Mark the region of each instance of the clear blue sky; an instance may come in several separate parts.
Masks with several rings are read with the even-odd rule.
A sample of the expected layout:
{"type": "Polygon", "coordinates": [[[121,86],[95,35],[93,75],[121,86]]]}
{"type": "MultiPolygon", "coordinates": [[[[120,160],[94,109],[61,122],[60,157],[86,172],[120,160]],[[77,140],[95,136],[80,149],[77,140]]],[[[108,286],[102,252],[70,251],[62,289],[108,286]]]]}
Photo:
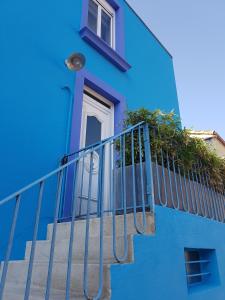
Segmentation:
{"type": "Polygon", "coordinates": [[[149,27],[157,36],[173,56],[177,87],[182,121],[184,126],[196,129],[211,129],[215,130],[225,138],[225,0],[190,0],[186,1],[178,0],[127,0],[138,13],[149,27]]]}

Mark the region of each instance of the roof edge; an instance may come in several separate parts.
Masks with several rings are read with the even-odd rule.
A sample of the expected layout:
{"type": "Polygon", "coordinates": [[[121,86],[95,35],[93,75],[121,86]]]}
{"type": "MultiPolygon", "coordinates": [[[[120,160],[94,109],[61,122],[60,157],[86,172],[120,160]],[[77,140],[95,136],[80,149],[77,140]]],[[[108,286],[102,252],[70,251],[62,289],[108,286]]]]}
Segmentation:
{"type": "Polygon", "coordinates": [[[211,137],[205,138],[205,140],[209,140],[215,138],[217,138],[225,147],[225,140],[214,130],[189,130],[189,133],[197,136],[200,135],[198,136],[205,135],[211,135],[211,137]]]}
{"type": "Polygon", "coordinates": [[[168,50],[157,37],[152,31],[149,27],[145,22],[139,15],[135,10],[127,1],[128,0],[124,0],[124,1],[126,4],[133,12],[137,17],[143,24],[147,29],[153,36],[156,40],[167,53],[171,58],[172,60],[173,58],[172,54],[168,51],[168,50]]]}
{"type": "Polygon", "coordinates": [[[214,130],[214,134],[221,143],[225,146],[225,140],[215,131],[214,130]]]}

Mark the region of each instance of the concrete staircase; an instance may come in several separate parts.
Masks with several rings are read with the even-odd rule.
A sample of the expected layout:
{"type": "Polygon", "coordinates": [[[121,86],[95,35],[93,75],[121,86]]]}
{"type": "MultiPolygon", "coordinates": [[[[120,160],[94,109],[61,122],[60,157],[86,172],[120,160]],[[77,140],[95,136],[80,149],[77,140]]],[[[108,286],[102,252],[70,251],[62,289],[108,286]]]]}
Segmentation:
{"type": "MultiPolygon", "coordinates": [[[[50,300],[61,300],[65,299],[65,294],[68,252],[70,231],[70,222],[66,223],[58,223],[57,228],[54,259],[52,278],[51,291],[50,300]]],[[[31,283],[30,300],[43,300],[45,295],[50,248],[53,225],[51,223],[48,227],[47,240],[37,241],[32,278],[31,283]]],[[[84,258],[86,221],[82,220],[75,223],[74,242],[72,261],[72,268],[70,292],[71,292],[71,299],[82,300],[86,299],[83,293],[83,280],[84,258]]],[[[10,261],[8,269],[7,278],[3,300],[24,300],[24,293],[30,254],[31,246],[31,242],[27,242],[26,248],[25,259],[20,261],[10,261]]],[[[88,265],[89,269],[89,291],[91,295],[96,295],[100,281],[98,277],[99,271],[99,218],[93,218],[90,222],[89,257],[88,265]]],[[[108,216],[104,218],[104,276],[103,291],[101,299],[110,299],[111,294],[110,265],[118,263],[115,259],[113,254],[112,233],[112,217],[108,216]]],[[[127,214],[127,221],[128,243],[128,256],[125,263],[132,263],[134,259],[133,239],[133,235],[137,233],[134,226],[134,218],[133,214],[127,214]]],[[[116,238],[117,244],[117,254],[122,256],[124,248],[123,239],[123,215],[116,216],[116,222],[117,234],[116,238]]],[[[154,234],[154,216],[150,213],[146,213],[147,219],[147,229],[146,234],[154,234]]],[[[137,212],[137,217],[138,223],[142,223],[142,214],[137,212]]]]}

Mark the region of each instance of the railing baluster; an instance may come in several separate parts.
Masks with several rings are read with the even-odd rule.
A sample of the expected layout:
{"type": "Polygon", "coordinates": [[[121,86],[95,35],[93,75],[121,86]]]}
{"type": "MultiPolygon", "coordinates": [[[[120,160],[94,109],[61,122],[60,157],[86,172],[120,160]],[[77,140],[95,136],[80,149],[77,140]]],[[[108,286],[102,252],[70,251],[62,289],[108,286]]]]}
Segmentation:
{"type": "Polygon", "coordinates": [[[104,195],[105,191],[104,186],[105,188],[104,182],[105,176],[105,146],[103,145],[101,156],[102,157],[101,162],[101,171],[99,192],[100,212],[100,245],[99,264],[99,287],[98,292],[94,300],[98,300],[101,297],[103,289],[104,273],[103,275],[104,259],[104,233],[104,195]]]}
{"type": "Polygon", "coordinates": [[[206,186],[204,183],[204,178],[202,168],[203,168],[202,163],[198,162],[199,176],[200,180],[200,184],[202,188],[202,195],[204,199],[205,207],[205,217],[207,217],[207,213],[208,213],[208,217],[210,218],[210,214],[209,207],[207,199],[207,194],[205,190],[206,186]]]}
{"type": "Polygon", "coordinates": [[[160,150],[161,156],[161,163],[162,169],[163,185],[164,190],[165,202],[165,206],[168,206],[168,202],[167,187],[165,175],[164,162],[163,151],[162,146],[160,150]]]}
{"type": "Polygon", "coordinates": [[[217,195],[219,207],[220,215],[220,220],[222,223],[223,219],[223,214],[222,209],[221,196],[220,191],[217,187],[217,195]]]}
{"type": "Polygon", "coordinates": [[[79,207],[79,216],[81,216],[82,215],[81,210],[82,210],[83,196],[83,191],[84,175],[84,163],[85,157],[84,155],[82,161],[82,165],[81,169],[82,167],[81,177],[80,192],[79,207]]]}
{"type": "Polygon", "coordinates": [[[218,204],[216,191],[214,186],[211,184],[211,188],[213,197],[214,206],[215,206],[216,215],[216,219],[219,223],[220,219],[220,213],[218,204]]]}
{"type": "Polygon", "coordinates": [[[199,215],[200,215],[204,216],[204,212],[203,211],[201,198],[200,193],[200,189],[198,179],[196,167],[196,165],[194,165],[193,167],[194,181],[195,179],[196,188],[197,194],[198,192],[197,200],[199,204],[199,215]]]}
{"type": "Polygon", "coordinates": [[[219,188],[217,191],[217,193],[219,202],[220,210],[220,221],[223,222],[223,210],[221,198],[221,193],[219,188]]]}
{"type": "Polygon", "coordinates": [[[36,210],[35,223],[33,237],[31,248],[29,263],[27,277],[26,286],[25,291],[24,300],[28,300],[29,299],[30,291],[32,276],[34,261],[36,247],[36,243],[38,232],[40,216],[41,209],[43,196],[44,185],[44,181],[43,180],[40,184],[39,191],[38,202],[36,210]]]}
{"type": "Polygon", "coordinates": [[[200,196],[199,194],[200,203],[202,203],[202,213],[203,217],[206,217],[207,216],[206,203],[204,199],[203,191],[202,180],[201,181],[200,167],[198,163],[196,166],[195,164],[195,170],[196,176],[199,192],[200,196]]]}
{"type": "Polygon", "coordinates": [[[21,194],[20,194],[16,196],[16,200],[12,222],[10,232],[9,239],[4,262],[2,273],[0,287],[0,299],[3,299],[3,297],[5,285],[7,275],[8,267],[9,262],[13,245],[14,238],[16,226],[20,204],[21,198],[21,194]]]}
{"type": "Polygon", "coordinates": [[[212,206],[214,213],[214,220],[217,220],[218,216],[217,215],[217,210],[215,201],[215,197],[213,196],[215,196],[210,183],[209,179],[209,175],[207,172],[205,175],[206,181],[209,191],[209,192],[211,195],[211,200],[212,206]]]}
{"type": "MultiPolygon", "coordinates": [[[[167,188],[165,175],[164,162],[163,150],[162,146],[160,146],[161,162],[162,174],[163,182],[162,186],[163,185],[164,194],[165,198],[165,205],[163,206],[168,206],[168,201],[167,188]]],[[[157,129],[160,140],[161,138],[161,134],[159,129],[159,125],[157,128],[157,129]]]]}
{"type": "Polygon", "coordinates": [[[196,199],[195,200],[195,208],[194,205],[194,200],[193,193],[193,189],[191,185],[190,175],[190,171],[189,170],[187,171],[188,177],[189,188],[191,201],[193,212],[193,213],[197,214],[196,199]]]}
{"type": "Polygon", "coordinates": [[[207,200],[209,212],[209,217],[210,219],[214,219],[214,213],[213,211],[214,209],[211,196],[210,195],[210,190],[206,176],[205,170],[204,172],[202,169],[203,180],[203,184],[205,187],[205,191],[207,192],[205,192],[207,200]]]}
{"type": "Polygon", "coordinates": [[[154,190],[153,176],[152,165],[151,146],[149,129],[149,125],[145,123],[144,128],[144,145],[145,153],[146,173],[146,181],[147,185],[146,187],[147,199],[147,203],[150,208],[150,209],[154,214],[155,209],[154,190]]]}
{"type": "MultiPolygon", "coordinates": [[[[165,208],[166,204],[166,203],[163,202],[162,199],[161,186],[159,176],[159,171],[158,154],[158,143],[157,141],[155,148],[156,146],[155,152],[154,159],[155,157],[155,161],[156,167],[155,165],[156,171],[157,187],[157,192],[159,200],[160,205],[164,206],[165,208]]],[[[155,127],[153,132],[154,134],[154,139],[156,142],[156,134],[155,132],[156,130],[155,127]]]]}
{"type": "Polygon", "coordinates": [[[213,186],[213,190],[215,195],[216,206],[217,210],[218,220],[220,223],[221,219],[221,213],[220,200],[218,194],[218,192],[215,186],[213,186]]]}
{"type": "Polygon", "coordinates": [[[222,186],[219,192],[220,197],[221,209],[221,222],[224,222],[225,215],[224,214],[225,212],[224,208],[223,195],[223,191],[222,186]]]}
{"type": "Polygon", "coordinates": [[[114,170],[114,141],[111,141],[109,147],[109,177],[110,187],[109,191],[110,193],[109,198],[110,200],[109,211],[112,212],[113,203],[114,195],[113,197],[114,189],[114,170]]]}
{"type": "Polygon", "coordinates": [[[58,179],[57,191],[56,196],[56,202],[54,216],[53,230],[52,234],[50,251],[50,255],[48,268],[47,279],[45,296],[45,300],[49,300],[50,296],[50,292],[52,279],[52,275],[53,263],[55,246],[56,236],[57,224],[59,211],[61,195],[62,188],[63,172],[64,169],[58,173],[59,178],[58,179]]]}
{"type": "Polygon", "coordinates": [[[79,160],[75,162],[73,180],[73,188],[72,207],[72,215],[70,229],[69,248],[68,254],[67,265],[66,285],[66,295],[65,299],[68,300],[70,299],[70,291],[71,279],[72,265],[73,249],[74,243],[75,225],[77,198],[77,180],[78,178],[77,173],[79,164],[79,160]]]}
{"type": "Polygon", "coordinates": [[[197,195],[197,191],[196,184],[197,184],[195,180],[194,175],[193,166],[191,170],[192,181],[194,196],[195,201],[196,205],[196,215],[199,215],[200,213],[200,205],[197,195]]]}
{"type": "MultiPolygon", "coordinates": [[[[83,277],[84,287],[84,294],[87,299],[97,299],[94,297],[90,297],[88,291],[88,264],[89,250],[89,246],[90,226],[90,222],[91,202],[92,189],[93,171],[93,165],[94,167],[93,160],[93,152],[91,152],[90,163],[89,175],[88,190],[88,199],[87,208],[86,223],[85,242],[84,261],[84,273],[83,277]]],[[[102,189],[102,185],[98,181],[98,192],[102,189]]],[[[103,166],[99,167],[99,180],[101,177],[102,167],[103,166]]],[[[101,152],[101,157],[102,155],[102,147],[100,150],[101,152]]],[[[98,196],[99,198],[99,193],[98,196]]]]}
{"type": "Polygon", "coordinates": [[[87,299],[90,299],[88,293],[88,261],[89,251],[89,247],[90,221],[91,200],[92,190],[93,170],[93,152],[91,152],[90,157],[89,177],[88,188],[88,201],[87,206],[86,223],[85,242],[84,264],[84,273],[83,277],[84,287],[84,294],[87,299]]]}
{"type": "Polygon", "coordinates": [[[133,198],[134,216],[134,221],[135,227],[138,233],[140,233],[144,230],[139,228],[137,224],[137,215],[136,217],[137,212],[136,201],[137,203],[136,186],[135,166],[134,149],[134,133],[132,129],[131,136],[131,149],[132,167],[132,184],[133,198]]]}
{"type": "Polygon", "coordinates": [[[185,211],[184,206],[185,208],[184,201],[184,195],[183,186],[181,172],[180,167],[178,162],[178,167],[177,165],[179,178],[180,189],[182,202],[183,208],[185,211]]]}
{"type": "Polygon", "coordinates": [[[210,205],[208,196],[208,192],[207,187],[204,181],[204,176],[202,173],[202,183],[204,194],[205,201],[207,210],[207,215],[206,217],[210,219],[211,217],[210,205]]]}
{"type": "Polygon", "coordinates": [[[175,166],[175,158],[173,155],[172,161],[174,178],[175,186],[176,195],[177,205],[175,208],[178,210],[179,210],[180,206],[178,191],[177,175],[177,174],[175,166]]]}
{"type": "Polygon", "coordinates": [[[175,208],[174,198],[172,184],[171,176],[170,163],[168,152],[166,153],[167,169],[169,180],[169,184],[170,190],[171,200],[173,208],[175,208]]]}
{"type": "Polygon", "coordinates": [[[222,202],[224,210],[224,221],[222,222],[225,222],[225,187],[223,187],[222,190],[222,202]]]}
{"type": "Polygon", "coordinates": [[[90,205],[91,195],[92,183],[93,161],[93,156],[91,157],[90,166],[89,188],[88,191],[88,203],[87,212],[86,227],[85,244],[84,267],[84,275],[83,279],[84,283],[84,294],[87,299],[97,300],[101,298],[103,287],[103,272],[104,254],[103,250],[104,226],[104,182],[105,160],[105,148],[104,144],[100,150],[100,156],[98,180],[98,202],[100,202],[100,241],[99,270],[99,284],[98,291],[96,296],[90,296],[88,290],[88,267],[89,245],[89,238],[90,216],[90,205]]]}
{"type": "Polygon", "coordinates": [[[125,166],[125,138],[121,136],[120,139],[120,159],[121,165],[120,163],[121,173],[121,189],[123,209],[123,217],[124,223],[123,221],[124,233],[124,252],[122,256],[120,258],[117,254],[116,245],[116,217],[115,204],[114,202],[113,209],[113,252],[115,259],[119,262],[123,262],[127,259],[128,255],[128,249],[127,228],[127,218],[126,189],[126,176],[125,171],[126,173],[125,166]]]}
{"type": "Polygon", "coordinates": [[[198,181],[200,192],[200,196],[203,206],[204,211],[202,211],[203,215],[203,217],[206,217],[207,215],[207,210],[206,203],[204,197],[202,182],[200,170],[200,166],[198,162],[197,165],[197,171],[198,169],[197,174],[198,181]]]}
{"type": "Polygon", "coordinates": [[[223,186],[221,195],[222,199],[223,213],[223,222],[225,222],[225,189],[223,186]]]}
{"type": "Polygon", "coordinates": [[[186,205],[184,207],[184,211],[189,212],[190,208],[189,203],[189,197],[187,187],[187,180],[185,168],[183,165],[184,179],[184,186],[186,195],[185,199],[186,197],[186,205]]]}
{"type": "MultiPolygon", "coordinates": [[[[143,164],[142,159],[143,161],[142,152],[142,142],[141,133],[141,129],[139,126],[138,131],[138,136],[139,154],[140,171],[141,187],[141,199],[142,211],[143,225],[142,232],[140,233],[144,233],[146,229],[146,219],[145,206],[144,189],[143,169],[143,164]]],[[[147,170],[147,166],[146,164],[146,168],[147,170]]]]}

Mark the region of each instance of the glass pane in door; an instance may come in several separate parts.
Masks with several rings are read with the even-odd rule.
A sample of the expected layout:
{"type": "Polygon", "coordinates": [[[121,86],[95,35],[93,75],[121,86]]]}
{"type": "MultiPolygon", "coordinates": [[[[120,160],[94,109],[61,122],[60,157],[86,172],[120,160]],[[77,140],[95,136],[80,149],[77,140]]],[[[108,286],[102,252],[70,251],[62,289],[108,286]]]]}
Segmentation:
{"type": "Polygon", "coordinates": [[[87,116],[86,134],[85,147],[86,147],[95,143],[99,142],[101,139],[101,123],[96,117],[92,116],[87,116]]]}

